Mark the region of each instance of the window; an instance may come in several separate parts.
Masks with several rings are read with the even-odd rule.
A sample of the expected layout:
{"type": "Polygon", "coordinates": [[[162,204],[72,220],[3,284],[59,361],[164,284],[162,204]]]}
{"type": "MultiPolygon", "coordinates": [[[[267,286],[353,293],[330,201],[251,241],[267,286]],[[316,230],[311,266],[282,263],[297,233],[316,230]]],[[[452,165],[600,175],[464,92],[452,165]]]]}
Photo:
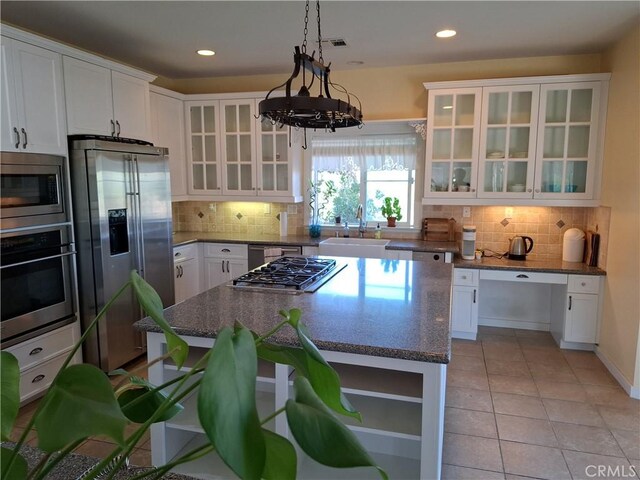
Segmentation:
{"type": "Polygon", "coordinates": [[[311,141],[311,179],[319,188],[314,209],[318,213],[317,223],[331,225],[335,224],[335,217],[339,216],[342,222],[358,223],[355,217],[358,205],[365,205],[365,221],[370,222],[386,222],[380,211],[384,197],[398,197],[403,218],[397,222],[398,226],[414,226],[414,207],[416,166],[422,140],[419,134],[412,133],[399,133],[353,134],[349,136],[339,136],[332,134],[313,137],[311,141]]]}

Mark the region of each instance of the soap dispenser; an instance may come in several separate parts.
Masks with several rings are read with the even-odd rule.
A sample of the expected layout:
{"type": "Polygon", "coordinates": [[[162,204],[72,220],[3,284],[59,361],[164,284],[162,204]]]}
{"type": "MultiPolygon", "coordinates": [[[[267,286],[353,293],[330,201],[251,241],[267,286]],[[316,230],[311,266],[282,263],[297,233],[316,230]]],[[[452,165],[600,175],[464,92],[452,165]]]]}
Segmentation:
{"type": "Polygon", "coordinates": [[[380,224],[381,223],[378,223],[375,229],[374,238],[377,239],[381,239],[382,230],[380,224]]]}
{"type": "Polygon", "coordinates": [[[350,233],[348,223],[346,220],[344,223],[343,232],[343,236],[344,238],[348,238],[350,235],[350,233]]]}

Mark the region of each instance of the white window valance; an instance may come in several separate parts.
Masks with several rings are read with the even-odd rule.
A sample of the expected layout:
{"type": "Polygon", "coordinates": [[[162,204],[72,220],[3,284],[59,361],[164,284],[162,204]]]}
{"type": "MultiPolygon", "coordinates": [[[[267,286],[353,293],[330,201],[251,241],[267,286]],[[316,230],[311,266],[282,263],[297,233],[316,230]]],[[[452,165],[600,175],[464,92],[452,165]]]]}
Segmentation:
{"type": "Polygon", "coordinates": [[[418,136],[414,134],[386,134],[384,135],[365,135],[349,137],[329,137],[313,138],[311,146],[314,170],[323,171],[349,171],[355,168],[370,170],[415,170],[419,146],[418,136]]]}

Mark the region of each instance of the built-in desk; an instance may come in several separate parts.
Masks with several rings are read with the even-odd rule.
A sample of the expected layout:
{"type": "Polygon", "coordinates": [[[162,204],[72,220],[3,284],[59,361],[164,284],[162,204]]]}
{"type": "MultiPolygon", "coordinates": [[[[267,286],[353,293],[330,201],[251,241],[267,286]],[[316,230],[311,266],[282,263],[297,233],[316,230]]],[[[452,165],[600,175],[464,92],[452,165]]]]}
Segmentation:
{"type": "Polygon", "coordinates": [[[605,271],[594,267],[588,267],[583,264],[558,261],[531,261],[521,262],[505,259],[486,258],[479,261],[455,261],[452,313],[452,337],[457,338],[475,339],[478,325],[550,331],[558,344],[563,348],[592,350],[597,342],[601,307],[600,295],[605,271]]]}

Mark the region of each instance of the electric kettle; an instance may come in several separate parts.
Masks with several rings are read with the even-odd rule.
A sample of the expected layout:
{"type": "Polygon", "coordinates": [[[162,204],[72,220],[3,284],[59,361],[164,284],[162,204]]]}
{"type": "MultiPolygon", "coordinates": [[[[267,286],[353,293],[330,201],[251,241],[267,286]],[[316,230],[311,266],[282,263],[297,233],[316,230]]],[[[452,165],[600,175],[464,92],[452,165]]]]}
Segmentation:
{"type": "Polygon", "coordinates": [[[510,239],[510,243],[508,255],[508,258],[514,260],[526,260],[526,254],[532,250],[534,242],[532,238],[527,236],[515,236],[510,239]],[[527,241],[529,242],[527,246],[527,241]]]}

